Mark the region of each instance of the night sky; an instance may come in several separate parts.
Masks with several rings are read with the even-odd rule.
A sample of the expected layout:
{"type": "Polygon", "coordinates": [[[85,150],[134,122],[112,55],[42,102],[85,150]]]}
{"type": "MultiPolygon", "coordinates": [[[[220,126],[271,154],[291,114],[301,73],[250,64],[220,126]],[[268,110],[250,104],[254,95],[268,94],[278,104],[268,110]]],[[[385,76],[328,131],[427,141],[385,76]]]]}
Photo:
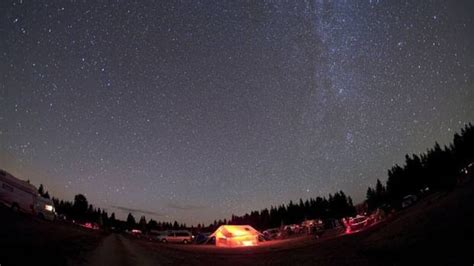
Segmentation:
{"type": "Polygon", "coordinates": [[[438,141],[446,145],[463,125],[474,120],[474,1],[367,1],[147,1],[23,1],[0,1],[0,167],[36,185],[43,183],[53,196],[69,200],[79,193],[85,194],[91,203],[123,218],[128,211],[163,221],[176,220],[190,224],[205,223],[262,208],[343,190],[357,203],[363,200],[368,186],[387,178],[387,170],[395,163],[403,163],[405,153],[421,153],[438,141]]]}

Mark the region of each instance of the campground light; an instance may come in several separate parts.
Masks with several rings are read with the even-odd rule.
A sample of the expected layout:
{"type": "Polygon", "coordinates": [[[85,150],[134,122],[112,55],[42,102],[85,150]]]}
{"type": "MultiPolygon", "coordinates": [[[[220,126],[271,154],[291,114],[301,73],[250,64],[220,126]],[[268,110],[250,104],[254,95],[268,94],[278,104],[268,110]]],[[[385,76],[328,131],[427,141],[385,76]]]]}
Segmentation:
{"type": "Polygon", "coordinates": [[[93,227],[92,224],[89,222],[86,223],[82,226],[90,229],[94,228],[93,227]]]}
{"type": "Polygon", "coordinates": [[[254,246],[253,241],[242,241],[242,245],[245,246],[253,246],[253,244],[254,246]]]}
{"type": "Polygon", "coordinates": [[[45,205],[45,210],[48,211],[52,212],[54,208],[52,205],[45,205]]]}

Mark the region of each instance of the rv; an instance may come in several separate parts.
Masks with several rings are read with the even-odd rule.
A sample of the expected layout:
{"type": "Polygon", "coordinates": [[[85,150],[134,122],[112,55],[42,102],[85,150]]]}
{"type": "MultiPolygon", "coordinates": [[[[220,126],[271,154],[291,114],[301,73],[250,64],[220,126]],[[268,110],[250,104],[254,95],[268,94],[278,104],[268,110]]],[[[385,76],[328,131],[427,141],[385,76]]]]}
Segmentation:
{"type": "Polygon", "coordinates": [[[15,211],[20,211],[26,213],[35,214],[34,206],[37,198],[39,196],[36,187],[29,183],[25,181],[15,178],[14,176],[3,170],[0,170],[0,202],[15,211]]]}
{"type": "Polygon", "coordinates": [[[13,210],[34,215],[37,215],[42,218],[50,220],[54,220],[55,216],[55,212],[53,202],[49,199],[44,198],[39,195],[37,188],[28,182],[19,179],[7,172],[0,169],[0,203],[13,210]]]}

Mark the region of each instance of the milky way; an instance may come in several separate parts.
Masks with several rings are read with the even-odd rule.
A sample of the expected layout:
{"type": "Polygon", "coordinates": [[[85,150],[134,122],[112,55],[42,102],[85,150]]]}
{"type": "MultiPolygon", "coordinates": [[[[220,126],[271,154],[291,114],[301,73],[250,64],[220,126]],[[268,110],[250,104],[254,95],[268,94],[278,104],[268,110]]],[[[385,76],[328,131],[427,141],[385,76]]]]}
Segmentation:
{"type": "Polygon", "coordinates": [[[0,86],[1,90],[0,133],[0,167],[37,185],[41,183],[55,196],[71,200],[76,193],[85,193],[90,202],[122,217],[129,211],[162,220],[176,220],[196,224],[308,197],[325,196],[341,189],[353,197],[356,203],[364,199],[366,188],[378,179],[385,180],[387,171],[394,163],[402,163],[405,154],[423,152],[437,141],[447,145],[456,130],[474,119],[474,1],[296,1],[288,3],[273,1],[142,1],[73,2],[59,1],[0,1],[0,86]]]}

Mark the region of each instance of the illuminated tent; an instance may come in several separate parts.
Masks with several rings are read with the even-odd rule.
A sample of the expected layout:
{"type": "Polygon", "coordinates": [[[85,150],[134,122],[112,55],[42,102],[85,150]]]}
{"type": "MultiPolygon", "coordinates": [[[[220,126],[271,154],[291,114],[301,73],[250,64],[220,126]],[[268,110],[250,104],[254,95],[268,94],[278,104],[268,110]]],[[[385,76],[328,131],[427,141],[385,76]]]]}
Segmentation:
{"type": "Polygon", "coordinates": [[[252,227],[248,225],[221,225],[211,236],[215,237],[216,246],[221,247],[230,247],[253,246],[258,245],[258,238],[261,233],[252,227]]]}

